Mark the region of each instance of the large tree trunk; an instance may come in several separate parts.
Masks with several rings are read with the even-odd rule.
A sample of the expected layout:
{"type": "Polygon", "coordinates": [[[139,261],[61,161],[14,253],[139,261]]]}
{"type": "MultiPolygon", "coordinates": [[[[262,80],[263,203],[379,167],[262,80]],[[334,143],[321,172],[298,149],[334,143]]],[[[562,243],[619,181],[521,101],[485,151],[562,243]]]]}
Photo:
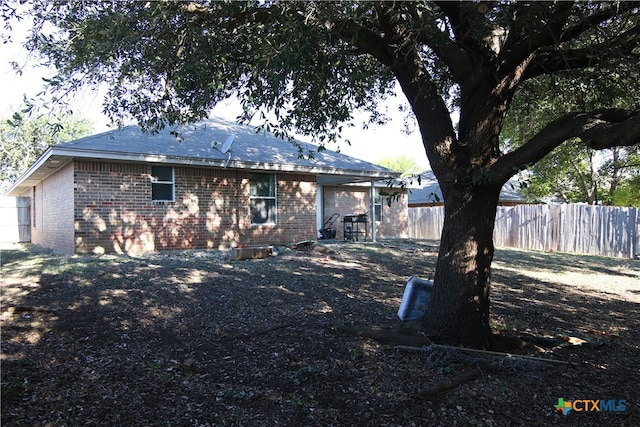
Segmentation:
{"type": "Polygon", "coordinates": [[[431,302],[424,319],[427,334],[436,341],[476,348],[488,348],[491,334],[489,318],[490,269],[494,253],[493,233],[500,188],[489,186],[453,186],[447,189],[443,188],[445,196],[445,216],[431,302]]]}

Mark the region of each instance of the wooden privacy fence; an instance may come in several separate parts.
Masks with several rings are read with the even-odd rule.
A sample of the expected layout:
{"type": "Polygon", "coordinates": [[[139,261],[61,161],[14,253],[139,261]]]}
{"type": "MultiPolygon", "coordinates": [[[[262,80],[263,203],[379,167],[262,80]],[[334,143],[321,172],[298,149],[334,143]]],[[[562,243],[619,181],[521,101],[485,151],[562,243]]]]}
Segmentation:
{"type": "Polygon", "coordinates": [[[15,197],[0,196],[0,242],[30,242],[30,198],[24,197],[15,197]]]}
{"type": "MultiPolygon", "coordinates": [[[[497,211],[494,235],[494,245],[527,249],[568,252],[626,258],[634,258],[640,254],[640,208],[599,206],[576,204],[551,204],[549,205],[531,205],[499,206],[497,211]]],[[[409,237],[421,239],[439,239],[444,219],[444,206],[410,208],[408,217],[409,237]]]]}

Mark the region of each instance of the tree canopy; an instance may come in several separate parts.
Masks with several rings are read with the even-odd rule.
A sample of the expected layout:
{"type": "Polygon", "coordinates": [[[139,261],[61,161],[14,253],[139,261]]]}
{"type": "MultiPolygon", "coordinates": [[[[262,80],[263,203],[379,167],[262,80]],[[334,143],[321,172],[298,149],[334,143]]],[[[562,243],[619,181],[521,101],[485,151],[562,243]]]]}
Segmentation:
{"type": "Polygon", "coordinates": [[[233,95],[243,103],[245,120],[258,114],[265,128],[285,137],[295,133],[312,136],[320,144],[336,139],[356,108],[367,110],[374,121],[381,120],[377,107],[397,82],[406,97],[421,134],[425,150],[444,197],[445,215],[432,299],[424,321],[430,335],[475,347],[490,346],[489,297],[491,264],[494,252],[492,236],[500,188],[517,172],[529,168],[565,142],[574,139],[594,149],[636,146],[640,141],[640,107],[637,99],[622,105],[614,95],[590,84],[603,78],[623,82],[637,82],[640,50],[640,5],[636,2],[483,2],[416,1],[406,2],[173,1],[155,2],[105,2],[101,0],[2,4],[7,23],[23,14],[31,17],[35,25],[27,48],[41,53],[45,62],[56,67],[59,75],[48,83],[61,93],[83,85],[103,83],[109,86],[105,110],[116,122],[129,114],[149,129],[204,118],[215,103],[233,95]],[[535,124],[537,130],[512,147],[500,145],[506,116],[519,97],[533,104],[543,99],[534,87],[548,85],[556,91],[555,81],[567,88],[582,87],[599,102],[576,102],[557,109],[535,124]],[[451,112],[458,111],[459,123],[452,122],[451,112]]]}
{"type": "MultiPolygon", "coordinates": [[[[462,112],[458,140],[470,139],[474,114],[467,106],[477,93],[495,91],[492,96],[499,105],[489,106],[499,126],[514,94],[524,83],[546,75],[573,75],[577,84],[588,84],[588,80],[602,78],[601,66],[617,71],[638,70],[627,58],[638,55],[637,4],[633,2],[492,3],[488,2],[257,2],[139,2],[113,3],[98,1],[36,2],[28,6],[10,2],[2,7],[6,23],[12,17],[29,15],[35,24],[27,48],[41,52],[43,61],[56,67],[60,74],[49,83],[61,93],[83,85],[105,83],[110,87],[104,111],[117,122],[129,114],[150,128],[203,118],[215,103],[235,94],[245,106],[245,119],[257,113],[274,112],[275,121],[265,118],[268,127],[279,134],[295,132],[318,137],[320,142],[336,137],[355,108],[367,109],[376,117],[379,98],[389,94],[394,78],[399,80],[405,92],[429,92],[431,101],[422,106],[409,98],[413,108],[458,109],[462,112]]],[[[622,120],[629,114],[618,109],[598,112],[598,120],[622,120]]],[[[594,116],[564,116],[565,126],[595,122],[594,116]]],[[[430,128],[446,127],[435,132],[453,132],[449,123],[430,128]]],[[[596,144],[600,147],[612,144],[602,139],[596,144]]]]}
{"type": "Polygon", "coordinates": [[[414,158],[402,155],[402,156],[389,157],[385,157],[376,162],[376,163],[389,169],[400,173],[403,175],[407,175],[416,174],[421,172],[421,168],[417,162],[414,158]]]}

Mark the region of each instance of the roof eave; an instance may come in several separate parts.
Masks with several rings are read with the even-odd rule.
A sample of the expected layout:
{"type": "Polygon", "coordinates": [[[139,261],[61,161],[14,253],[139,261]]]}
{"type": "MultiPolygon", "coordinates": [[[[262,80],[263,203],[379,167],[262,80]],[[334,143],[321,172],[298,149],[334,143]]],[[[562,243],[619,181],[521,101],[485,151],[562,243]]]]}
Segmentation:
{"type": "Polygon", "coordinates": [[[8,189],[6,194],[10,196],[18,196],[31,186],[26,184],[34,174],[42,168],[47,166],[47,162],[54,158],[67,158],[67,161],[62,162],[56,167],[49,167],[51,170],[39,177],[39,182],[58,170],[73,158],[129,162],[161,163],[190,166],[214,167],[224,169],[234,169],[257,170],[296,173],[304,173],[316,175],[329,174],[356,177],[368,180],[373,179],[383,179],[392,178],[393,174],[383,171],[336,168],[332,167],[289,164],[281,164],[265,162],[252,162],[237,160],[231,160],[215,158],[207,159],[200,159],[189,157],[159,155],[139,153],[130,154],[110,151],[80,150],[66,147],[52,146],[8,189]]]}
{"type": "Polygon", "coordinates": [[[5,194],[8,196],[16,197],[23,193],[26,187],[25,182],[28,181],[31,176],[42,167],[44,166],[47,161],[51,158],[52,154],[52,147],[49,147],[38,159],[38,160],[31,165],[8,189],[5,194]]]}

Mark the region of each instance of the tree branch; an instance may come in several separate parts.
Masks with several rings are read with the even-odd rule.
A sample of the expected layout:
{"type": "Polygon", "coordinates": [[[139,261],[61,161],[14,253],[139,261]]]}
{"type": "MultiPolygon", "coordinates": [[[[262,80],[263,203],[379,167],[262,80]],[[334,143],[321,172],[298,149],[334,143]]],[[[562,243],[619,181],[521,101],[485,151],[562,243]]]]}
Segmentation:
{"type": "Polygon", "coordinates": [[[529,79],[544,74],[548,74],[566,70],[597,66],[604,61],[623,56],[634,56],[633,52],[637,49],[640,44],[640,25],[639,25],[611,39],[597,45],[579,49],[574,49],[543,51],[534,58],[526,72],[525,79],[529,79]]]}
{"type": "Polygon", "coordinates": [[[549,6],[543,3],[525,4],[515,3],[514,8],[515,20],[512,24],[503,46],[498,55],[499,75],[508,75],[538,49],[558,43],[563,28],[567,21],[574,3],[567,1],[555,4],[552,11],[546,13],[549,19],[541,19],[535,16],[536,7],[544,5],[545,9],[549,6]]]}
{"type": "Polygon", "coordinates": [[[595,115],[592,120],[589,127],[579,137],[590,147],[597,150],[615,147],[616,146],[631,146],[640,144],[640,111],[630,112],[626,112],[618,110],[606,110],[601,114],[595,115]]]}
{"type": "Polygon", "coordinates": [[[618,146],[629,146],[640,144],[640,110],[607,109],[583,113],[569,113],[557,119],[550,123],[522,146],[515,150],[504,155],[493,164],[491,170],[499,180],[507,180],[516,173],[537,162],[567,140],[573,138],[578,138],[594,149],[603,149],[618,146]]]}
{"type": "Polygon", "coordinates": [[[455,43],[451,42],[444,44],[439,38],[429,44],[436,54],[446,62],[459,83],[475,74],[473,69],[490,63],[494,54],[484,41],[491,35],[492,28],[484,14],[487,3],[438,1],[436,3],[449,21],[455,38],[455,43]]]}
{"type": "Polygon", "coordinates": [[[489,59],[490,55],[490,49],[482,42],[490,33],[492,28],[487,23],[486,17],[484,16],[486,4],[480,5],[474,2],[462,2],[436,1],[436,3],[448,19],[450,23],[457,42],[462,48],[471,51],[485,59],[489,59]]]}
{"type": "Polygon", "coordinates": [[[371,30],[361,26],[349,19],[335,21],[329,21],[325,24],[329,30],[340,36],[344,40],[352,44],[358,49],[371,55],[383,64],[387,66],[391,67],[393,63],[393,59],[387,49],[383,39],[377,34],[371,30]]]}
{"type": "Polygon", "coordinates": [[[630,1],[628,2],[611,2],[608,8],[601,10],[582,20],[576,24],[563,30],[559,36],[558,41],[563,42],[569,41],[574,39],[590,29],[594,28],[615,16],[638,8],[638,3],[630,1]]]}
{"type": "Polygon", "coordinates": [[[420,31],[416,36],[416,40],[431,49],[443,62],[448,68],[456,82],[460,82],[474,65],[466,51],[454,43],[450,38],[446,31],[438,28],[436,19],[429,15],[424,14],[420,17],[414,9],[412,12],[412,16],[415,22],[419,22],[420,31]]]}
{"type": "Polygon", "coordinates": [[[540,24],[523,35],[522,29],[536,24],[531,24],[532,16],[528,12],[535,5],[528,5],[516,9],[516,20],[511,26],[511,30],[498,57],[499,75],[506,75],[531,54],[539,50],[543,52],[531,65],[526,77],[527,79],[542,74],[574,68],[596,65],[598,61],[612,56],[610,52],[614,51],[620,53],[622,48],[628,55],[639,43],[637,37],[632,37],[637,28],[633,28],[620,36],[587,49],[557,49],[558,44],[573,41],[589,30],[594,28],[619,14],[626,13],[638,8],[638,4],[634,2],[626,2],[614,3],[610,6],[598,11],[570,26],[566,25],[574,2],[559,2],[548,21],[540,20],[540,24]]]}

